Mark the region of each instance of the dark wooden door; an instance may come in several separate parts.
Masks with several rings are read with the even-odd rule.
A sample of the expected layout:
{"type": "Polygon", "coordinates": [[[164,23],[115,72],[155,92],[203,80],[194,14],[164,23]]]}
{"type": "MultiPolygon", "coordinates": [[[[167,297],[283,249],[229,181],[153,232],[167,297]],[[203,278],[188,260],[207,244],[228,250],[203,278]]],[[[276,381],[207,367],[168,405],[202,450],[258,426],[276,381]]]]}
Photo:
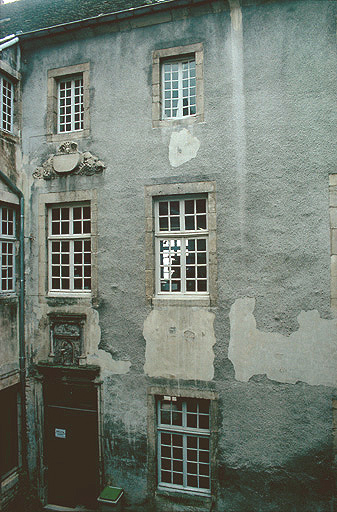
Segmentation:
{"type": "Polygon", "coordinates": [[[97,410],[90,410],[72,406],[66,406],[51,404],[45,404],[45,439],[48,486],[48,502],[52,504],[71,507],[78,505],[95,506],[99,490],[98,440],[98,423],[97,410]]]}

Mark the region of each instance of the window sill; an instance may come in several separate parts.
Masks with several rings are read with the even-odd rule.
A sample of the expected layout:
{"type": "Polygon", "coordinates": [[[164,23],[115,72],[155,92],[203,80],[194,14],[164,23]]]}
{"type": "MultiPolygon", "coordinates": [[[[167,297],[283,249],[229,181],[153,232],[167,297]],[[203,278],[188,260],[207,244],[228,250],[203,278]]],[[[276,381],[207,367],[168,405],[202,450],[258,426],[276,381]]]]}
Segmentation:
{"type": "Polygon", "coordinates": [[[5,486],[9,484],[13,479],[17,479],[18,478],[19,466],[15,466],[10,470],[8,472],[1,476],[0,481],[2,486],[5,486]]]}
{"type": "Polygon", "coordinates": [[[192,506],[195,512],[210,512],[213,504],[213,497],[209,494],[194,494],[190,491],[182,491],[171,488],[165,488],[165,489],[158,487],[155,494],[156,508],[159,512],[165,512],[168,510],[184,512],[190,511],[192,506]]]}
{"type": "Polygon", "coordinates": [[[47,134],[47,141],[50,142],[63,142],[67,140],[75,140],[89,137],[90,133],[90,129],[83,129],[83,130],[71,132],[59,133],[51,134],[47,134]]]}
{"type": "Polygon", "coordinates": [[[47,298],[73,298],[91,298],[91,292],[71,292],[67,293],[59,292],[49,292],[47,296],[47,298]]]}
{"type": "Polygon", "coordinates": [[[153,120],[153,128],[164,127],[188,126],[197,122],[203,122],[205,117],[201,114],[197,114],[195,115],[187,116],[183,118],[175,119],[173,118],[169,119],[153,120]]]}
{"type": "Polygon", "coordinates": [[[0,135],[2,138],[14,143],[19,143],[19,137],[13,133],[0,129],[0,135]]]}
{"type": "Polygon", "coordinates": [[[0,300],[1,302],[10,303],[16,303],[18,300],[18,296],[15,292],[6,294],[7,293],[0,292],[0,300]]]}
{"type": "Polygon", "coordinates": [[[49,293],[46,297],[46,301],[50,306],[71,305],[80,303],[85,304],[91,304],[92,298],[92,293],[78,294],[73,293],[69,294],[65,294],[49,293]]]}
{"type": "Polygon", "coordinates": [[[205,307],[210,307],[210,297],[208,296],[195,297],[189,296],[181,296],[177,297],[167,296],[158,296],[152,298],[152,305],[159,307],[172,306],[205,307]]]}

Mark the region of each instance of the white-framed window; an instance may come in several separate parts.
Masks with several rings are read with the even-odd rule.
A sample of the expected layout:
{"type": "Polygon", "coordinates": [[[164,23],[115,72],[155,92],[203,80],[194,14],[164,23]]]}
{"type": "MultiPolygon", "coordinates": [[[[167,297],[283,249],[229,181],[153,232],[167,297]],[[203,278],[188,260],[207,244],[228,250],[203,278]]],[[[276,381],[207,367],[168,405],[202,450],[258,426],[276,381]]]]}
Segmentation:
{"type": "Polygon", "coordinates": [[[90,204],[86,203],[85,204],[67,205],[56,205],[50,206],[48,213],[48,243],[49,265],[49,292],[90,292],[91,288],[91,213],[90,204]]]}
{"type": "Polygon", "coordinates": [[[182,294],[186,295],[203,294],[208,294],[208,251],[207,196],[173,196],[168,198],[161,198],[156,200],[155,209],[156,266],[157,294],[182,294]]]}
{"type": "Polygon", "coordinates": [[[14,91],[14,87],[11,81],[4,77],[5,76],[0,75],[0,129],[4,130],[8,132],[13,132],[13,105],[14,91]]]}
{"type": "Polygon", "coordinates": [[[211,484],[211,464],[210,457],[211,449],[210,445],[211,441],[210,436],[211,431],[210,418],[210,401],[205,399],[172,397],[172,396],[159,397],[157,404],[158,476],[158,488],[169,488],[199,494],[210,494],[211,484]]]}
{"type": "Polygon", "coordinates": [[[186,116],[196,115],[196,64],[194,56],[176,61],[163,61],[161,66],[162,78],[162,119],[180,119],[186,116]]]}
{"type": "Polygon", "coordinates": [[[63,133],[83,130],[84,122],[84,99],[83,76],[79,74],[78,76],[61,79],[58,83],[58,133],[63,133]]]}
{"type": "Polygon", "coordinates": [[[16,230],[15,210],[11,207],[7,206],[0,206],[0,269],[1,273],[0,288],[0,292],[15,292],[15,252],[16,230]]]}

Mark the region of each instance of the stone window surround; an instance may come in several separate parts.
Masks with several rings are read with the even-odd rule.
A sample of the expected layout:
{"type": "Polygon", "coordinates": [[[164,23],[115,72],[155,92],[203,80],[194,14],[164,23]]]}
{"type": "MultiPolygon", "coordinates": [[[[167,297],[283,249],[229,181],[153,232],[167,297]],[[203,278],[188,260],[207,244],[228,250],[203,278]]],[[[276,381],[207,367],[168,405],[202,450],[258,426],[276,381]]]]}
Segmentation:
{"type": "MultiPolygon", "coordinates": [[[[15,273],[15,281],[17,281],[17,270],[19,267],[19,263],[18,258],[19,260],[18,249],[18,230],[19,216],[18,211],[19,201],[18,197],[14,194],[5,190],[0,190],[1,196],[0,206],[4,206],[12,208],[15,210],[16,221],[16,235],[15,248],[16,246],[15,255],[15,264],[14,266],[16,270],[15,273]]],[[[16,282],[14,291],[7,292],[0,292],[0,300],[6,300],[10,298],[17,298],[17,282],[16,282]]]]}
{"type": "Polygon", "coordinates": [[[8,63],[4,61],[0,61],[0,74],[10,81],[13,85],[13,90],[14,94],[13,101],[13,128],[12,132],[5,131],[0,126],[0,135],[5,137],[10,140],[14,142],[19,142],[20,120],[20,115],[21,93],[20,88],[21,74],[11,67],[8,63]]]}
{"type": "Polygon", "coordinates": [[[71,140],[88,137],[90,133],[89,96],[90,62],[86,63],[48,70],[48,81],[47,104],[47,142],[58,142],[66,140],[71,140]],[[61,79],[73,76],[74,75],[83,75],[83,95],[84,109],[83,130],[71,132],[57,133],[58,119],[58,81],[61,79]]]}
{"type": "Polygon", "coordinates": [[[154,50],[152,53],[152,121],[153,127],[184,125],[188,125],[195,122],[202,122],[204,119],[204,95],[203,72],[203,43],[196,43],[190,45],[154,50]],[[196,70],[196,86],[197,90],[196,103],[196,116],[187,116],[181,119],[162,119],[161,82],[161,62],[165,59],[170,59],[175,57],[180,58],[191,54],[195,54],[196,70]]]}
{"type": "Polygon", "coordinates": [[[38,290],[40,302],[46,302],[48,298],[52,297],[65,299],[70,298],[76,298],[81,301],[93,301],[97,300],[98,288],[97,259],[98,243],[97,214],[98,216],[97,201],[97,189],[91,190],[65,191],[60,192],[44,193],[40,194],[39,199],[39,214],[38,226],[39,248],[39,279],[38,290]],[[48,240],[47,236],[48,230],[48,209],[51,204],[69,204],[82,203],[84,202],[90,202],[91,210],[91,235],[92,273],[91,292],[85,293],[75,293],[49,292],[48,285],[48,240]]]}
{"type": "Polygon", "coordinates": [[[145,254],[146,264],[145,277],[146,297],[148,302],[154,305],[174,305],[211,306],[215,305],[217,296],[217,265],[216,242],[216,187],[214,181],[205,181],[201,182],[176,183],[172,184],[152,185],[145,186],[145,220],[146,224],[145,243],[145,254]],[[208,256],[209,260],[209,297],[203,298],[197,296],[161,298],[155,296],[155,261],[154,210],[154,199],[163,196],[172,196],[177,195],[182,196],[189,194],[207,194],[208,200],[208,246],[209,252],[208,256]]]}
{"type": "Polygon", "coordinates": [[[337,174],[329,174],[329,204],[330,226],[330,245],[331,267],[330,265],[331,273],[331,288],[330,292],[331,302],[331,306],[333,309],[337,309],[337,174]]]}
{"type": "Polygon", "coordinates": [[[196,508],[202,512],[208,512],[211,508],[217,493],[217,480],[216,476],[217,466],[216,462],[217,458],[218,406],[218,395],[215,391],[194,389],[178,387],[168,384],[161,386],[150,386],[147,391],[147,406],[148,416],[147,420],[148,446],[147,450],[148,470],[148,493],[150,498],[158,502],[158,510],[163,510],[167,510],[171,499],[178,497],[182,512],[185,510],[184,505],[188,507],[193,503],[200,506],[204,506],[204,508],[196,508]],[[175,489],[165,491],[157,489],[157,398],[165,395],[183,398],[188,398],[205,399],[210,401],[210,411],[211,439],[210,455],[211,467],[211,496],[199,496],[196,494],[179,491],[175,489]],[[163,509],[159,506],[164,506],[163,509]]]}

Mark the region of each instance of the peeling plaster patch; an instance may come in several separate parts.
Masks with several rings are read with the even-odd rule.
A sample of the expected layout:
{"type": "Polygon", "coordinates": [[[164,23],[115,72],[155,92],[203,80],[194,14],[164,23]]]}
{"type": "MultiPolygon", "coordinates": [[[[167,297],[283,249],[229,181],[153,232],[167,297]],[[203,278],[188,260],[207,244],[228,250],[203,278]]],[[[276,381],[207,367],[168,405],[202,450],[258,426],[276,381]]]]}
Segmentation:
{"type": "Polygon", "coordinates": [[[143,334],[146,341],[146,360],[144,368],[145,373],[151,377],[160,377],[191,380],[198,380],[211,381],[214,375],[214,369],[213,365],[214,359],[213,346],[216,342],[213,325],[215,315],[207,310],[200,308],[170,306],[166,308],[153,310],[145,320],[143,334]]]}
{"type": "Polygon", "coordinates": [[[314,310],[306,312],[302,311],[298,316],[299,329],[288,337],[278,333],[271,333],[260,331],[256,328],[256,323],[253,313],[255,305],[255,298],[238,298],[231,308],[229,317],[231,326],[228,356],[235,368],[235,375],[237,380],[247,382],[253,375],[266,374],[269,379],[285,383],[294,383],[302,381],[312,385],[318,385],[337,386],[337,319],[329,320],[321,319],[318,312],[314,310]]]}
{"type": "Polygon", "coordinates": [[[89,354],[87,360],[88,364],[92,364],[99,365],[101,368],[103,378],[109,374],[126,374],[129,370],[131,366],[131,362],[128,361],[116,360],[113,359],[110,353],[100,349],[99,349],[93,354],[89,354]]]}
{"type": "Polygon", "coordinates": [[[198,151],[200,146],[200,141],[195,137],[185,128],[179,132],[172,132],[169,147],[169,159],[170,163],[173,167],[177,167],[190,160],[196,157],[198,151]]]}

